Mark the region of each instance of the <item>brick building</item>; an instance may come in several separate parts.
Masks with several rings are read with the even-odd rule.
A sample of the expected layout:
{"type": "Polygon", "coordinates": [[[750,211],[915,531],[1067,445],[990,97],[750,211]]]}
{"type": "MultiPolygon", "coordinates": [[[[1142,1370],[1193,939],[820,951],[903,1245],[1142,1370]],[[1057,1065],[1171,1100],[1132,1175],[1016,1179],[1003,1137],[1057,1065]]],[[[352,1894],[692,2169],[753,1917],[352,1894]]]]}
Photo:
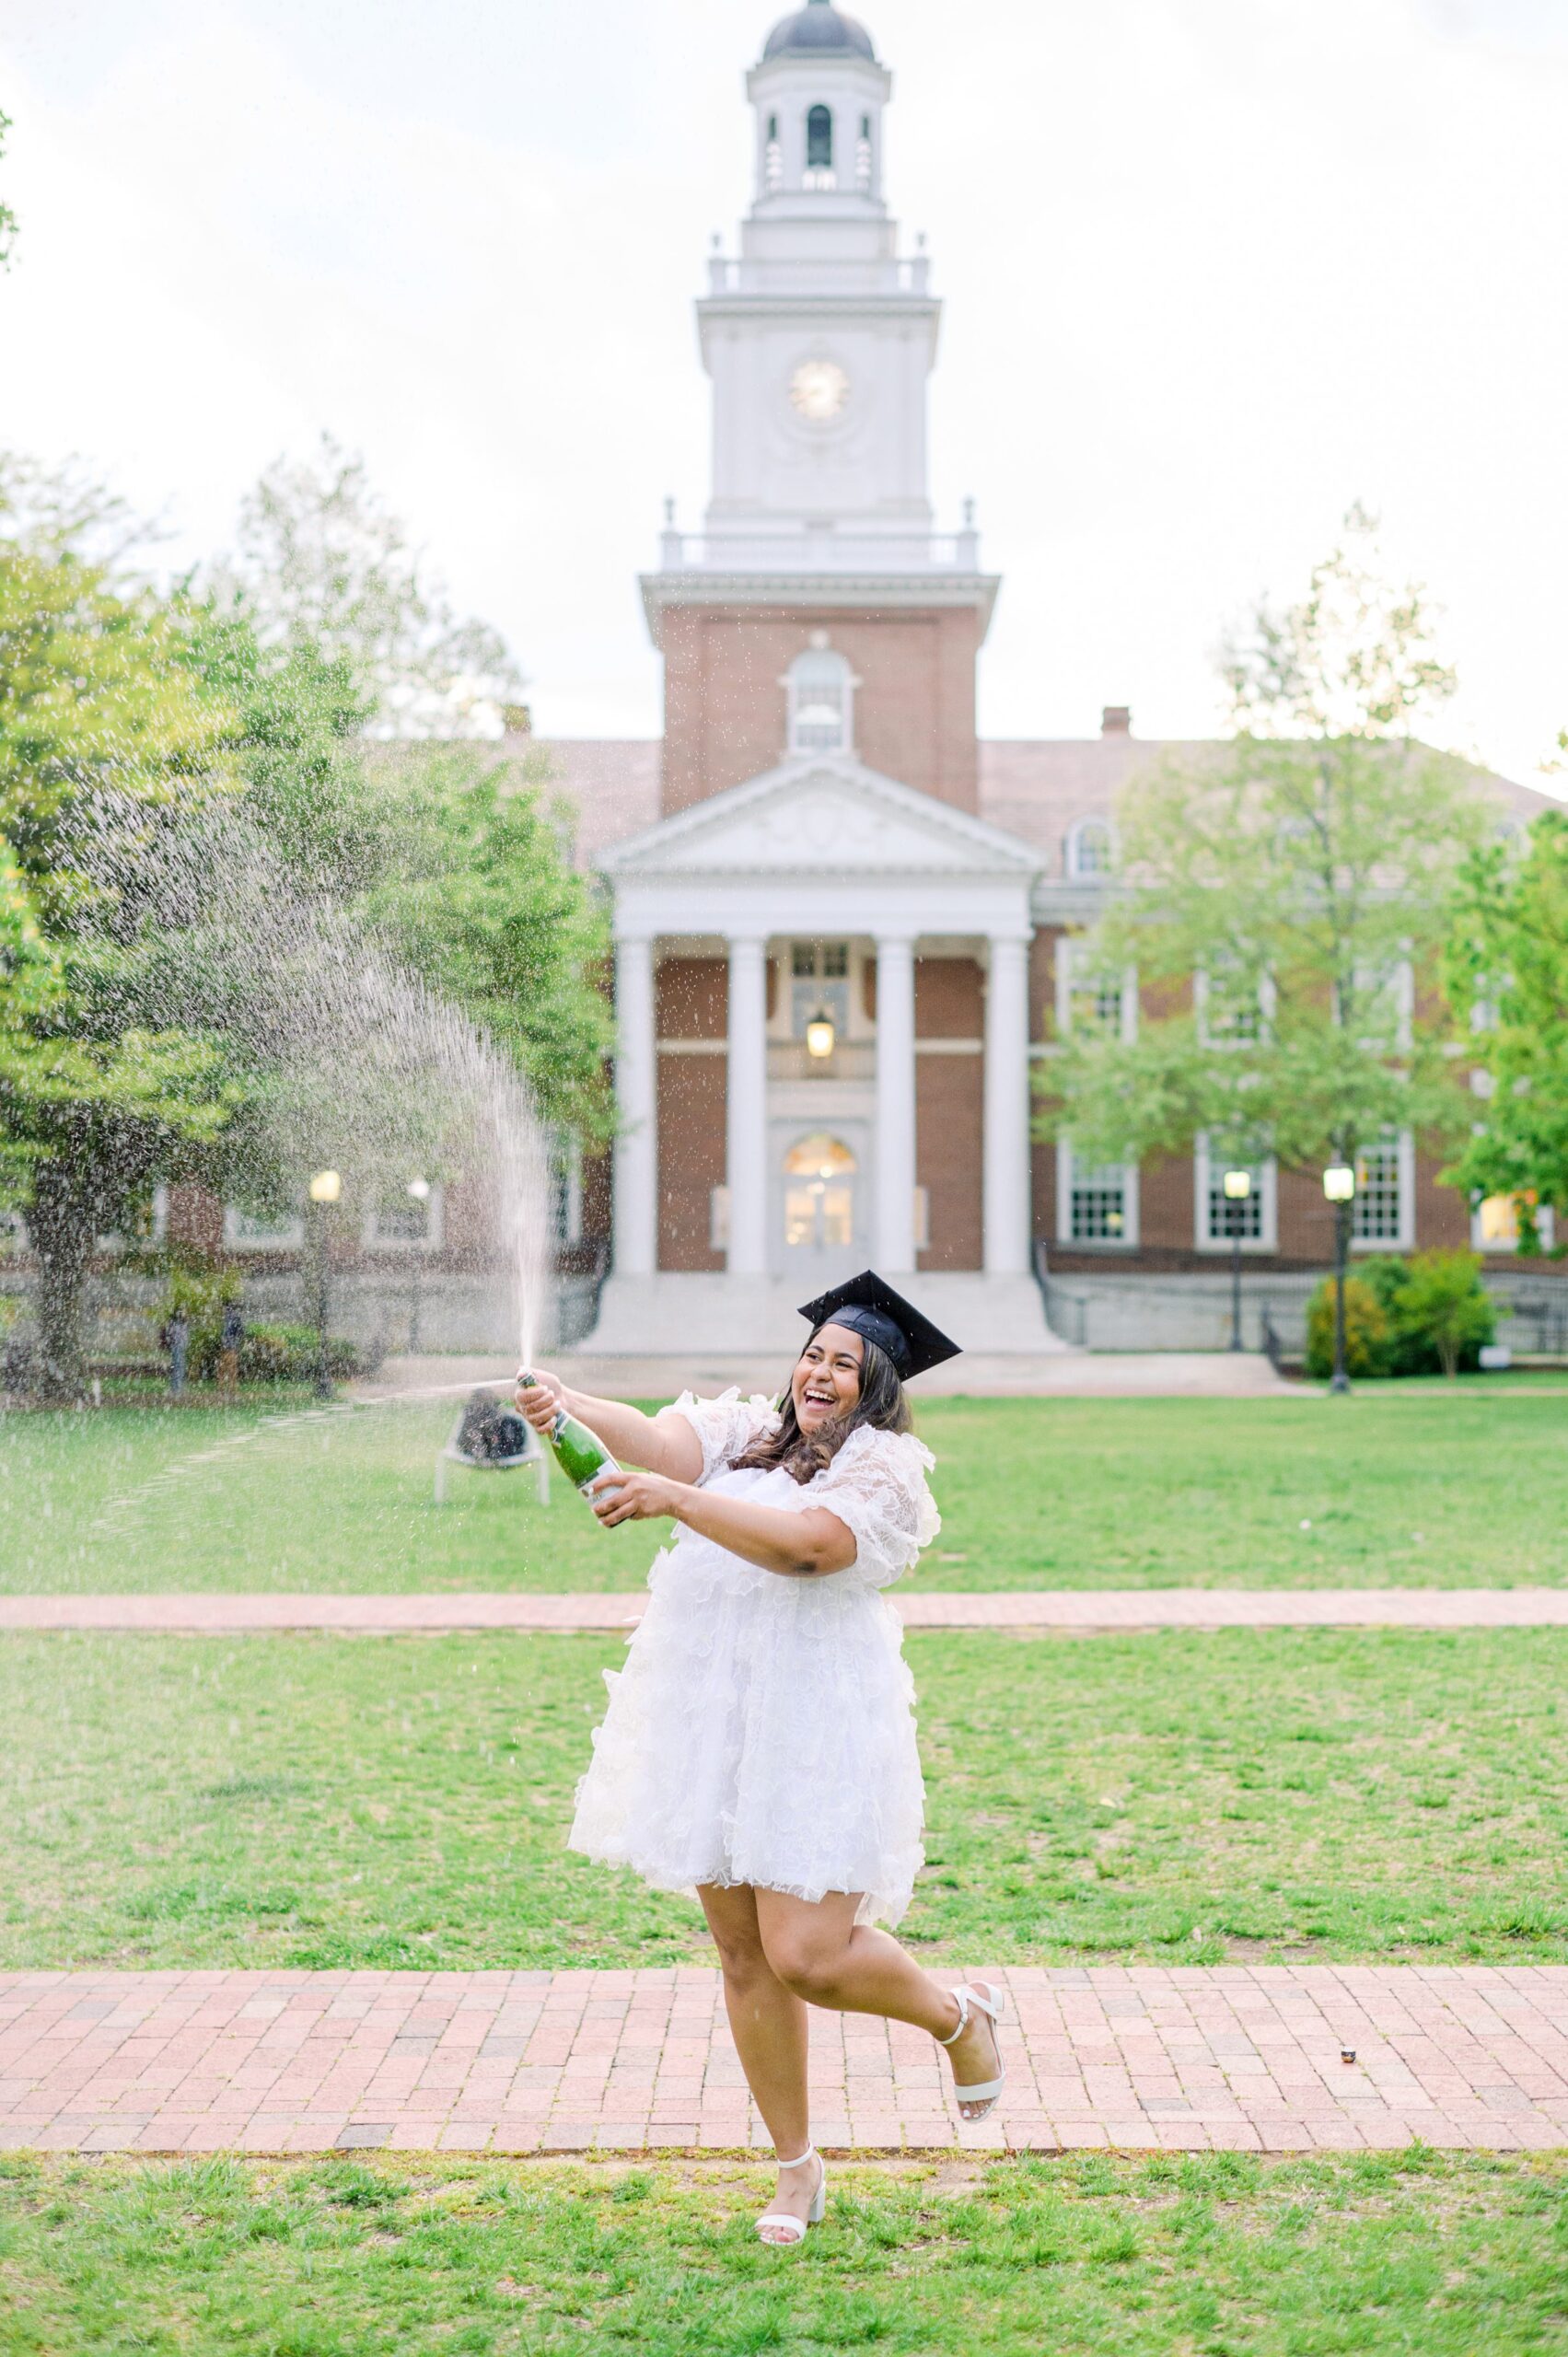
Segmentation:
{"type": "MultiPolygon", "coordinates": [[[[712,495],[700,533],[666,522],[659,568],[642,581],[647,623],[666,666],[663,744],[562,743],[550,749],[580,822],[580,850],[613,896],[622,1134],[614,1157],[612,1262],[595,1341],[608,1349],[752,1344],[793,1332],[792,1304],[870,1260],[968,1336],[996,1348],[1051,1346],[1033,1271],[1040,1246],[1055,1270],[1194,1272],[1230,1250],[1230,1212],[1203,1153],[1147,1168],[1082,1168],[1069,1147],[1031,1142],[1030,1064],[1075,1003],[1071,929],[1093,919],[1107,888],[1113,798],[1151,747],[1134,738],[1126,708],[1108,708],[1098,740],[986,743],[976,737],[976,669],[1000,584],[982,565],[973,518],[939,532],[927,493],[925,417],[940,316],[923,251],[903,255],[883,194],[883,127],[892,83],[865,30],[826,0],[811,0],[774,28],[747,84],[755,119],[755,188],[735,257],[715,253],[697,317],[714,415],[712,495]]],[[[1356,1241],[1383,1248],[1468,1239],[1471,1215],[1403,1139],[1372,1157],[1356,1241]]],[[[1332,1244],[1318,1177],[1268,1168],[1245,1212],[1244,1251],[1261,1268],[1320,1266],[1332,1244]]],[[[1508,815],[1529,816],[1540,797],[1477,773],[1508,815]]],[[[1136,1024],[1136,984],[1129,981],[1119,1019],[1136,1024]]]]}

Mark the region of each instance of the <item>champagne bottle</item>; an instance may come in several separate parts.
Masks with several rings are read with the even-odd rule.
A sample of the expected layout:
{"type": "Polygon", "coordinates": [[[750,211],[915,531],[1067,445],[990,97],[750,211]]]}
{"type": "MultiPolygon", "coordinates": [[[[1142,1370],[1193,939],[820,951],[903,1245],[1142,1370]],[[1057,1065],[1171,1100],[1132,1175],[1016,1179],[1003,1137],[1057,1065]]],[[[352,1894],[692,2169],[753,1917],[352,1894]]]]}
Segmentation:
{"type": "MultiPolygon", "coordinates": [[[[602,1473],[621,1469],[594,1433],[560,1405],[547,1437],[563,1474],[582,1492],[602,1473]]],[[[526,1370],[519,1374],[518,1386],[522,1388],[536,1387],[536,1378],[526,1370]]]]}

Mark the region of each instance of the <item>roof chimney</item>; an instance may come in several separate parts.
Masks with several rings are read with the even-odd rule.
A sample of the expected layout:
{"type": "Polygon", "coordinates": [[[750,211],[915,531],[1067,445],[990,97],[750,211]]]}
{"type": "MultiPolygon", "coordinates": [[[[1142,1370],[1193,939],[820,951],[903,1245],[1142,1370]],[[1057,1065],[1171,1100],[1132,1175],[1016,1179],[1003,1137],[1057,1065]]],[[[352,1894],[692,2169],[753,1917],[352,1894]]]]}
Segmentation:
{"type": "Polygon", "coordinates": [[[1132,718],[1131,708],[1126,706],[1106,706],[1102,710],[1101,737],[1132,735],[1132,718]]]}

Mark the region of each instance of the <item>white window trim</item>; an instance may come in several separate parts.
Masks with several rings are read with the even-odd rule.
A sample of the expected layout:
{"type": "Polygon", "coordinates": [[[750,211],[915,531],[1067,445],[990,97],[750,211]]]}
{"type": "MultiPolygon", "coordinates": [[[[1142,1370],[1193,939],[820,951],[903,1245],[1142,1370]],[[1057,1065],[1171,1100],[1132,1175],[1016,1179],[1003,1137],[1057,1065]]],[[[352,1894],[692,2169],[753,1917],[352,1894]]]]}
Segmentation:
{"type": "Polygon", "coordinates": [[[786,752],[790,759],[830,759],[853,754],[855,744],[855,698],[863,681],[842,651],[829,644],[809,646],[796,656],[780,680],[786,696],[786,752]],[[821,656],[831,656],[842,669],[843,734],[840,744],[834,748],[805,747],[796,742],[800,700],[799,674],[802,664],[821,656]]]}
{"type": "Polygon", "coordinates": [[[1058,1138],[1056,1151],[1057,1244],[1066,1248],[1097,1254],[1115,1255],[1139,1249],[1141,1236],[1140,1170],[1137,1163],[1121,1163],[1123,1181],[1123,1237],[1115,1240],[1077,1238],[1072,1234],[1072,1204],[1074,1153],[1070,1139],[1058,1138]]]}
{"type": "MultiPolygon", "coordinates": [[[[1058,940],[1054,967],[1057,1030],[1063,1039],[1072,1031],[1074,973],[1084,962],[1077,954],[1087,946],[1080,937],[1063,934],[1058,940]]],[[[1122,975],[1119,1037],[1124,1045],[1136,1041],[1138,1026],[1138,998],[1136,969],[1131,965],[1125,968],[1122,975]]]]}
{"type": "Polygon", "coordinates": [[[262,1238],[244,1233],[244,1225],[251,1216],[234,1204],[226,1204],[224,1211],[224,1243],[226,1249],[238,1252],[287,1252],[302,1250],[305,1240],[305,1224],[302,1213],[278,1223],[275,1231],[262,1238]]]}
{"type": "Polygon", "coordinates": [[[1277,1006],[1277,993],[1273,977],[1267,974],[1260,978],[1258,993],[1260,1022],[1259,1039],[1249,1040],[1238,1038],[1215,1038],[1209,1032],[1208,1009],[1211,983],[1209,971],[1200,969],[1193,977],[1194,1002],[1200,1044],[1205,1049],[1220,1052],[1238,1051],[1263,1044],[1272,1029],[1277,1006]]]}
{"type": "MultiPolygon", "coordinates": [[[[1478,1197],[1472,1203],[1470,1218],[1470,1242],[1472,1250],[1490,1257],[1513,1256],[1516,1253],[1516,1237],[1510,1239],[1485,1238],[1481,1232],[1481,1202],[1478,1197]]],[[[1556,1241],[1554,1208],[1549,1204],[1539,1211],[1537,1224],[1542,1251],[1551,1251],[1556,1241]]]]}
{"type": "MultiPolygon", "coordinates": [[[[1235,1242],[1230,1237],[1214,1237],[1207,1233],[1207,1213],[1212,1179],[1216,1167],[1211,1160],[1207,1134],[1200,1133],[1194,1144],[1194,1248],[1202,1253],[1229,1256],[1235,1242]]],[[[1239,1239],[1242,1255],[1271,1255],[1278,1250],[1277,1190],[1277,1162],[1270,1156],[1259,1166],[1259,1194],[1261,1209],[1259,1237],[1239,1239]]]]}
{"type": "MultiPolygon", "coordinates": [[[[1385,967],[1376,967],[1369,961],[1357,961],[1353,976],[1353,986],[1358,993],[1370,995],[1386,987],[1394,993],[1396,1014],[1394,1045],[1396,1051],[1408,1051],[1412,1044],[1415,995],[1413,964],[1407,957],[1389,960],[1385,967]]],[[[1365,1049],[1375,1051],[1385,1043],[1367,1037],[1360,1043],[1365,1049]]]]}
{"type": "Polygon", "coordinates": [[[1109,819],[1089,813],[1072,824],[1068,831],[1065,846],[1065,872],[1070,879],[1092,882],[1106,882],[1114,867],[1116,845],[1114,830],[1109,819]],[[1082,842],[1087,829],[1104,830],[1109,864],[1102,868],[1086,869],[1082,864],[1082,842]]]}
{"type": "Polygon", "coordinates": [[[1400,1132],[1397,1142],[1400,1198],[1398,1232],[1395,1237],[1360,1237],[1353,1233],[1353,1214],[1350,1248],[1353,1253],[1372,1254],[1413,1250],[1415,1240],[1415,1152],[1413,1133],[1407,1130],[1400,1132]]]}
{"type": "Polygon", "coordinates": [[[363,1248],[391,1253],[436,1253],[443,1248],[444,1238],[445,1200],[444,1188],[437,1182],[433,1184],[427,1205],[427,1227],[425,1236],[418,1238],[381,1234],[381,1206],[374,1206],[366,1211],[362,1224],[361,1241],[363,1248]]]}
{"type": "Polygon", "coordinates": [[[709,1248],[715,1252],[727,1252],[730,1241],[730,1190],[727,1185],[711,1187],[709,1193],[709,1248]]]}

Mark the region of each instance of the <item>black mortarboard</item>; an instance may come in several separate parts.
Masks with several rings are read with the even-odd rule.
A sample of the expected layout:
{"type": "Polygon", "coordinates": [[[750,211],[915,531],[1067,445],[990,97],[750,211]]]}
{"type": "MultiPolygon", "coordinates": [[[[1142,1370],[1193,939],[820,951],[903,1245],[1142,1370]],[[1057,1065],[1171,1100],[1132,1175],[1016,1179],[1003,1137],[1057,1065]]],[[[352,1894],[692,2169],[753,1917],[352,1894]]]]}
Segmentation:
{"type": "Polygon", "coordinates": [[[901,1379],[913,1377],[959,1354],[959,1346],[948,1339],[924,1316],[872,1271],[866,1271],[801,1306],[799,1314],[810,1322],[813,1332],[830,1322],[856,1332],[886,1352],[901,1379]]]}

